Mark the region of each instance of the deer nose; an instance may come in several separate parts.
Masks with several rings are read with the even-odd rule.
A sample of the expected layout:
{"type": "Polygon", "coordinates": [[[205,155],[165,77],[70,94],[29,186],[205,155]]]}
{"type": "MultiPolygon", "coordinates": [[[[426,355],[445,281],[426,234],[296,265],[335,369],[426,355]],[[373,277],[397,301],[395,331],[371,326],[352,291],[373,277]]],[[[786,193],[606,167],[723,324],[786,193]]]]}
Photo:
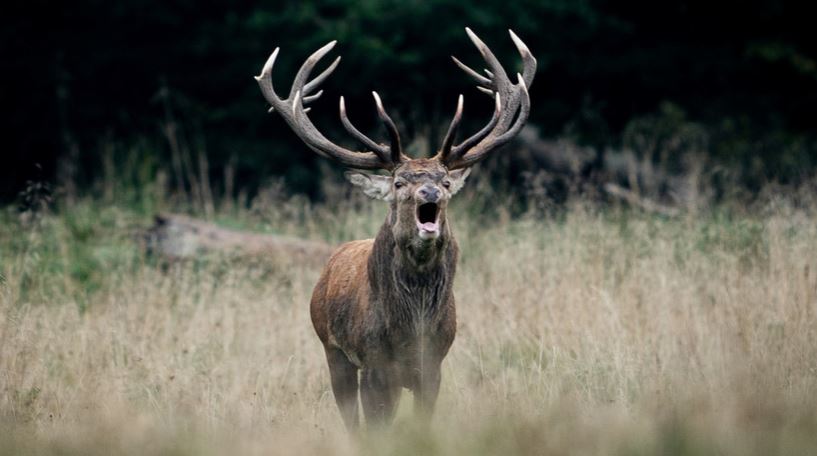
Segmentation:
{"type": "Polygon", "coordinates": [[[431,186],[425,185],[418,190],[418,194],[421,198],[427,202],[436,203],[440,198],[440,191],[438,188],[431,186]]]}

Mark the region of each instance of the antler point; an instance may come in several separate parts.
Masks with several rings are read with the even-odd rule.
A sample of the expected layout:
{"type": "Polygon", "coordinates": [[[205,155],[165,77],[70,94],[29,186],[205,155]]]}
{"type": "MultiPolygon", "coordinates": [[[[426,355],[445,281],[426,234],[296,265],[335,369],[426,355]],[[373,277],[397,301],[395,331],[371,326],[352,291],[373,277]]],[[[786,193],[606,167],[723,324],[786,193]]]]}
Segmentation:
{"type": "Polygon", "coordinates": [[[523,57],[530,55],[530,51],[526,44],[511,30],[509,28],[509,32],[512,40],[523,57]]]}
{"type": "Polygon", "coordinates": [[[521,86],[523,89],[527,91],[527,87],[523,78],[521,74],[517,72],[517,76],[518,82],[521,86]]]}

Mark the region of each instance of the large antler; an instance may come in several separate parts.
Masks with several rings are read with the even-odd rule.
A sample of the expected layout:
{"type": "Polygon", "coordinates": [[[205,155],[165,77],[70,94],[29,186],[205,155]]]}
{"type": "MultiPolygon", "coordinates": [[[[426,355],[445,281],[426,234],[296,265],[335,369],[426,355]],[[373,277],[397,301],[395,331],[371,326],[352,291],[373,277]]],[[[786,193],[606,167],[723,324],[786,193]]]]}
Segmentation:
{"type": "Polygon", "coordinates": [[[483,76],[470,68],[452,56],[455,63],[478,83],[478,89],[494,97],[495,105],[493,116],[485,127],[458,145],[453,144],[462,117],[463,101],[461,94],[458,100],[457,110],[439,152],[435,158],[441,161],[450,169],[469,167],[486,157],[488,153],[502,146],[518,134],[528,117],[530,110],[530,102],[528,90],[534,79],[536,68],[536,60],[519,37],[509,30],[510,35],[522,58],[523,64],[523,73],[517,75],[517,84],[512,83],[502,66],[491,51],[470,29],[465,28],[469,37],[481,53],[489,68],[484,71],[488,77],[483,76]]]}
{"type": "Polygon", "coordinates": [[[287,98],[282,100],[274,90],[271,75],[272,69],[280,49],[275,49],[263,67],[260,75],[255,77],[265,98],[271,105],[270,112],[277,111],[299,138],[311,149],[323,156],[333,158],[347,167],[361,169],[394,169],[404,158],[400,144],[399,134],[394,123],[385,111],[377,93],[373,92],[379,117],[389,133],[390,145],[380,144],[370,139],[353,126],[347,116],[343,97],[340,98],[340,114],[343,125],[353,136],[369,149],[365,151],[353,151],[340,146],[330,141],[319,132],[306,115],[310,108],[303,107],[322,96],[323,90],[315,92],[318,87],[335,69],[340,61],[340,56],[324,71],[307,83],[312,69],[335,45],[337,41],[332,41],[315,52],[306,60],[297,73],[287,98]]]}

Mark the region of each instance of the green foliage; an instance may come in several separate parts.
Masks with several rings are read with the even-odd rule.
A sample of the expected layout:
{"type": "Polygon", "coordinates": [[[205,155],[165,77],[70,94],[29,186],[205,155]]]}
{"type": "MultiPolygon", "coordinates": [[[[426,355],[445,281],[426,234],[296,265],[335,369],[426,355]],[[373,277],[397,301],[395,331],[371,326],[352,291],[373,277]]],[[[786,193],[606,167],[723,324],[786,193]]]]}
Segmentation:
{"type": "Polygon", "coordinates": [[[128,230],[123,230],[122,222],[137,220],[132,213],[109,207],[100,207],[98,202],[84,201],[65,210],[58,216],[49,213],[27,214],[18,214],[8,210],[3,211],[0,233],[0,257],[12,262],[8,266],[16,269],[14,288],[19,291],[18,302],[52,302],[56,305],[62,304],[52,299],[57,296],[69,297],[77,303],[80,311],[84,311],[88,303],[98,292],[109,289],[122,275],[126,275],[141,259],[128,230]]]}

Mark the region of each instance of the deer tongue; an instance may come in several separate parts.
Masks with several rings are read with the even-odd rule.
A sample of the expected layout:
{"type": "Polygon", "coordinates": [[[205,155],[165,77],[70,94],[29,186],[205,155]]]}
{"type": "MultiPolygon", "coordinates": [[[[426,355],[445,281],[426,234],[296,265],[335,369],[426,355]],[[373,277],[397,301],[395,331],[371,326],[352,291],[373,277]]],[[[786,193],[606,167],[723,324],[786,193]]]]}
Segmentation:
{"type": "Polygon", "coordinates": [[[433,232],[437,231],[438,227],[438,226],[436,222],[428,222],[420,224],[420,228],[425,231],[429,232],[433,232]]]}

